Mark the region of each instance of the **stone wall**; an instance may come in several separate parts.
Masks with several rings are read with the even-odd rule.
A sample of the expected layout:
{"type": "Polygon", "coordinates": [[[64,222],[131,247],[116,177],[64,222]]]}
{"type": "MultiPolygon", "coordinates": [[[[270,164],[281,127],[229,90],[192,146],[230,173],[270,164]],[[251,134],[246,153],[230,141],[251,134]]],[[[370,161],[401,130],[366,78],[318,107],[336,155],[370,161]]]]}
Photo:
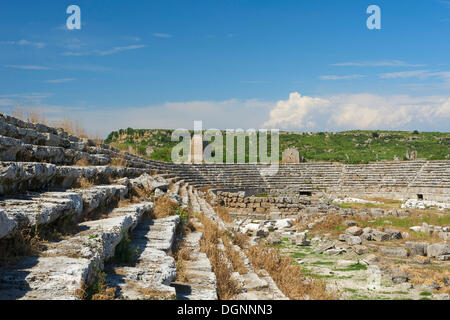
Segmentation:
{"type": "Polygon", "coordinates": [[[231,213],[233,211],[246,214],[275,215],[280,215],[277,217],[283,217],[291,215],[297,215],[301,211],[311,206],[315,205],[318,201],[307,196],[291,197],[253,196],[246,197],[244,193],[240,192],[226,192],[218,191],[217,194],[219,204],[231,209],[231,213]]]}

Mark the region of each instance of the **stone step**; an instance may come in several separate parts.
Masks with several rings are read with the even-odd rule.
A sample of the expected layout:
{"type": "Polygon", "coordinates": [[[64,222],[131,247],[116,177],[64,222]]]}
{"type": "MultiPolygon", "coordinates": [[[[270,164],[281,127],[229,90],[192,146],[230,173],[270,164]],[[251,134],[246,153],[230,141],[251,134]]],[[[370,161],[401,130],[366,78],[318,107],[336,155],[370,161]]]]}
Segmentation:
{"type": "Polygon", "coordinates": [[[123,185],[106,185],[102,186],[98,186],[88,189],[70,190],[66,192],[60,192],[28,193],[24,195],[6,198],[0,200],[0,239],[13,237],[20,230],[24,228],[47,225],[55,222],[60,219],[70,216],[72,220],[78,221],[98,208],[105,207],[125,196],[128,192],[128,188],[123,185]]]}
{"type": "Polygon", "coordinates": [[[152,299],[173,299],[176,295],[175,288],[169,286],[175,278],[176,274],[175,260],[167,254],[171,249],[174,240],[176,227],[180,221],[178,215],[166,218],[151,220],[143,220],[136,229],[134,229],[131,245],[137,248],[138,256],[136,263],[132,265],[111,264],[107,266],[107,282],[110,287],[115,287],[119,299],[133,300],[152,299]]]}
{"type": "Polygon", "coordinates": [[[45,162],[64,165],[74,165],[78,160],[84,159],[93,165],[105,165],[111,163],[111,158],[103,154],[91,154],[71,149],[66,149],[61,147],[47,146],[27,144],[18,139],[8,137],[0,136],[0,161],[11,161],[34,162],[45,162]]]}
{"type": "Polygon", "coordinates": [[[81,142],[82,139],[71,135],[64,131],[64,130],[51,127],[41,124],[37,124],[29,122],[23,121],[14,117],[12,117],[2,113],[0,113],[0,125],[11,125],[18,129],[16,130],[25,129],[29,129],[36,132],[41,133],[47,133],[51,134],[56,135],[64,139],[68,139],[70,141],[77,142],[81,142]]]}
{"type": "Polygon", "coordinates": [[[185,262],[185,268],[184,272],[188,281],[187,283],[179,283],[181,282],[172,283],[172,285],[176,290],[177,296],[177,300],[218,300],[216,289],[217,288],[216,277],[212,269],[212,266],[205,253],[199,252],[200,240],[202,236],[202,232],[190,232],[185,239],[185,246],[191,249],[190,260],[185,262]]]}
{"type": "MultiPolygon", "coordinates": [[[[254,270],[245,254],[238,246],[234,246],[234,250],[237,250],[241,256],[247,269],[248,273],[240,275],[236,271],[233,275],[236,280],[242,284],[243,292],[236,297],[236,299],[243,300],[257,300],[262,299],[266,300],[273,299],[287,299],[281,291],[280,291],[266,271],[264,274],[264,278],[260,278],[254,270]]],[[[218,224],[219,228],[225,231],[229,229],[219,216],[215,212],[211,205],[206,200],[199,196],[198,191],[191,188],[188,190],[191,198],[191,203],[199,208],[200,212],[210,219],[218,224]]],[[[220,238],[219,242],[222,244],[218,246],[218,250],[221,251],[229,265],[231,264],[226,257],[224,246],[220,238]]]]}
{"type": "Polygon", "coordinates": [[[28,257],[11,267],[0,269],[0,298],[9,300],[16,299],[58,300],[80,299],[80,289],[92,281],[98,271],[102,269],[105,261],[113,257],[115,248],[120,242],[125,234],[137,225],[143,214],[150,211],[153,205],[152,203],[142,203],[127,207],[116,209],[110,218],[82,223],[80,225],[81,232],[68,239],[49,243],[48,250],[44,252],[38,257],[28,257]]]}

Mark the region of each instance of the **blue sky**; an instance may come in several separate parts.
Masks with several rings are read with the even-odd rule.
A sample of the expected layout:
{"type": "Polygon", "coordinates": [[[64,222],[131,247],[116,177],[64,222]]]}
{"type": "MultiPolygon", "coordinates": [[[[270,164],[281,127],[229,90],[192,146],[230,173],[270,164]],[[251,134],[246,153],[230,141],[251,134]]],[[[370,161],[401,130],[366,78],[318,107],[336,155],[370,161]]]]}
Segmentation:
{"type": "Polygon", "coordinates": [[[393,129],[439,131],[450,131],[450,0],[343,1],[258,0],[126,1],[109,0],[45,1],[4,1],[0,13],[0,111],[7,112],[16,105],[41,109],[50,121],[67,116],[77,119],[90,129],[104,135],[113,129],[128,127],[191,128],[194,120],[203,120],[205,127],[231,128],[272,127],[290,130],[311,131],[357,129],[393,129]],[[82,30],[66,30],[66,9],[71,3],[81,7],[82,30]],[[376,3],[381,9],[381,30],[370,30],[366,27],[367,7],[376,3]]]}

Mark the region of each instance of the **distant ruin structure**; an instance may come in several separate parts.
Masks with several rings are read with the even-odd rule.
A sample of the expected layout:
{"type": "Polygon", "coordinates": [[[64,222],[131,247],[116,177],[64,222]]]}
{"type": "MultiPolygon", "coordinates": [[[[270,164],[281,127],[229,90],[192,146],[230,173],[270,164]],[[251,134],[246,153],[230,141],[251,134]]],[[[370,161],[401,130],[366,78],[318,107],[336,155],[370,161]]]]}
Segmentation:
{"type": "Polygon", "coordinates": [[[298,163],[302,162],[302,159],[299,152],[296,148],[288,148],[290,149],[286,149],[282,154],[282,162],[285,163],[298,163]]]}
{"type": "Polygon", "coordinates": [[[417,160],[417,152],[416,150],[412,151],[411,152],[409,148],[406,151],[406,159],[409,160],[417,160]]]}

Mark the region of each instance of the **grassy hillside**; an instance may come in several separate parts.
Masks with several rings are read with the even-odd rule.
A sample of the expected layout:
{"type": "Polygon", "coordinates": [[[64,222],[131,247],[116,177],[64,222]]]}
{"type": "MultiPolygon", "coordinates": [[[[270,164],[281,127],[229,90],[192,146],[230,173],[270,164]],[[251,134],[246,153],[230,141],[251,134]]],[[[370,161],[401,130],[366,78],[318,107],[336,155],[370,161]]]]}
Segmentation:
{"type": "MultiPolygon", "coordinates": [[[[439,160],[450,158],[450,133],[427,132],[383,131],[349,131],[334,133],[300,133],[280,132],[280,161],[282,152],[286,149],[292,147],[297,148],[306,161],[328,161],[348,163],[365,163],[378,160],[393,160],[397,158],[401,160],[406,160],[406,150],[417,151],[418,159],[439,160]]],[[[106,142],[124,150],[135,153],[153,160],[170,161],[171,148],[178,142],[171,142],[171,135],[173,130],[159,129],[128,129],[110,132],[106,142]]]]}

